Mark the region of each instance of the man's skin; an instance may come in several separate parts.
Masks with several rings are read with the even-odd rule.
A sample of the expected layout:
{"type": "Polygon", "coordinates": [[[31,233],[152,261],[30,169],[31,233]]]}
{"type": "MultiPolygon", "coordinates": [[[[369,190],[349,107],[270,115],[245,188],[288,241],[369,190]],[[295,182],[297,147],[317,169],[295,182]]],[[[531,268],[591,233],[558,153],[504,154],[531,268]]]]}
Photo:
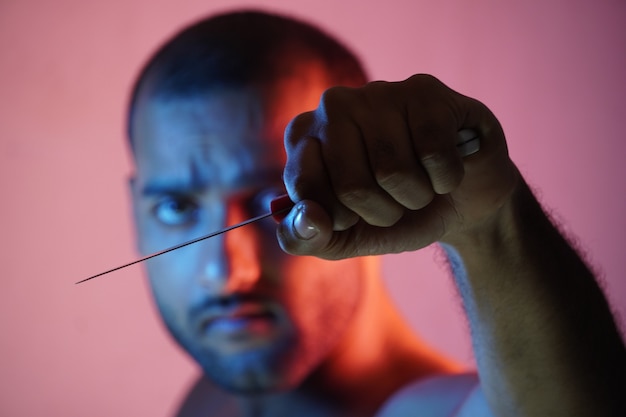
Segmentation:
{"type": "Polygon", "coordinates": [[[165,99],[154,98],[149,84],[141,90],[131,128],[135,143],[136,174],[131,183],[140,252],[146,254],[235,223],[266,210],[267,201],[286,189],[296,206],[277,227],[270,219],[148,261],[147,269],[153,293],[165,323],[181,345],[201,364],[208,378],[230,391],[204,390],[201,382],[180,415],[216,415],[217,409],[234,410],[244,416],[592,416],[616,416],[622,411],[616,397],[624,385],[624,347],[605,301],[588,269],[546,218],[508,156],[504,136],[496,119],[481,103],[455,93],[430,76],[417,76],[400,83],[372,83],[360,89],[332,88],[322,67],[313,61],[285,60],[296,74],[269,85],[218,91],[200,96],[165,99]],[[440,241],[450,258],[472,330],[480,380],[427,348],[401,318],[383,287],[376,260],[374,255],[419,249],[440,241]],[[468,127],[481,136],[481,151],[462,160],[455,148],[457,131],[468,127]]]}

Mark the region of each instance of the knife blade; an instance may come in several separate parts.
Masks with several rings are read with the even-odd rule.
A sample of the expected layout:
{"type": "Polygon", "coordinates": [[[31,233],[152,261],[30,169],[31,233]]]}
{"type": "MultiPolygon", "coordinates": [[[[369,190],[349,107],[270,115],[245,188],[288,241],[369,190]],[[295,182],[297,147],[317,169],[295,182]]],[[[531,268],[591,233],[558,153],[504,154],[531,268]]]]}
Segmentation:
{"type": "MultiPolygon", "coordinates": [[[[242,222],[194,239],[151,254],[135,260],[89,277],[76,282],[75,284],[79,284],[101,276],[127,267],[187,246],[219,235],[243,226],[271,217],[277,222],[281,221],[291,209],[295,203],[291,201],[288,195],[284,194],[273,199],[270,204],[270,212],[246,220],[242,222]]],[[[461,156],[465,157],[477,152],[480,148],[480,142],[478,134],[472,129],[463,129],[458,132],[458,137],[456,145],[458,151],[461,156]]]]}

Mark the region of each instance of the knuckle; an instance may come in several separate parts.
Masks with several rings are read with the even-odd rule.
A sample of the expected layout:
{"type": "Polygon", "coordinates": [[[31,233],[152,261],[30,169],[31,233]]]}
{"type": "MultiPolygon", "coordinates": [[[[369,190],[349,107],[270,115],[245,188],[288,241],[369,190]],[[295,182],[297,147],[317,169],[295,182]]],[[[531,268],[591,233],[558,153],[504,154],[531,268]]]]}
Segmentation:
{"type": "Polygon", "coordinates": [[[354,185],[343,185],[337,188],[336,194],[339,201],[347,207],[360,206],[367,200],[368,196],[371,192],[367,187],[360,185],[354,185]]]}
{"type": "Polygon", "coordinates": [[[435,141],[439,131],[437,124],[430,122],[424,122],[414,123],[412,127],[413,135],[414,137],[422,146],[428,143],[431,143],[435,141]]]}
{"type": "Polygon", "coordinates": [[[432,153],[424,154],[420,157],[421,163],[433,181],[439,181],[449,176],[453,170],[453,165],[447,155],[441,152],[430,152],[432,153]]]}
{"type": "Polygon", "coordinates": [[[402,215],[401,208],[387,201],[379,194],[375,190],[362,187],[353,187],[337,192],[337,197],[344,206],[358,214],[364,221],[373,226],[386,227],[395,224],[402,215]]]}
{"type": "Polygon", "coordinates": [[[399,189],[403,188],[404,184],[409,180],[410,175],[406,172],[395,170],[392,171],[388,169],[377,169],[374,174],[377,182],[381,187],[389,192],[393,192],[399,189]]]}
{"type": "Polygon", "coordinates": [[[335,112],[345,110],[347,102],[349,102],[357,90],[356,88],[341,86],[336,86],[328,89],[323,92],[320,99],[320,104],[316,110],[316,114],[321,117],[323,122],[328,122],[329,120],[335,112]]]}
{"type": "Polygon", "coordinates": [[[409,122],[411,133],[416,144],[432,142],[434,143],[443,140],[450,132],[456,124],[455,122],[456,118],[452,109],[446,105],[439,103],[422,103],[418,108],[414,109],[409,122]]]}
{"type": "Polygon", "coordinates": [[[372,141],[371,147],[371,151],[372,157],[378,164],[384,165],[396,160],[398,155],[394,142],[389,140],[383,139],[377,139],[372,141]]]}
{"type": "Polygon", "coordinates": [[[435,192],[439,194],[444,194],[453,190],[461,182],[463,175],[463,168],[462,164],[456,162],[455,158],[450,158],[446,153],[437,152],[421,156],[421,162],[429,176],[435,192]]]}
{"type": "MultiPolygon", "coordinates": [[[[408,98],[404,89],[400,82],[374,81],[356,91],[356,97],[365,110],[371,114],[385,114],[388,116],[394,113],[403,118],[406,111],[405,106],[408,98]]],[[[364,120],[368,120],[366,117],[364,120]]]]}
{"type": "Polygon", "coordinates": [[[295,164],[288,159],[283,170],[282,177],[283,182],[288,192],[295,190],[296,179],[298,172],[294,167],[295,164]]]}
{"type": "Polygon", "coordinates": [[[360,93],[371,101],[375,101],[383,97],[386,97],[389,91],[390,87],[395,84],[388,82],[379,80],[370,82],[356,91],[360,93]]]}
{"type": "Polygon", "coordinates": [[[434,193],[431,187],[427,184],[413,172],[409,171],[401,171],[397,170],[392,172],[384,172],[376,173],[376,178],[379,185],[392,196],[397,201],[405,207],[412,210],[416,210],[424,207],[430,203],[434,197],[434,193]]]}
{"type": "Polygon", "coordinates": [[[350,228],[356,224],[359,220],[359,216],[354,212],[342,206],[336,206],[332,212],[333,216],[333,227],[337,230],[346,230],[350,228]]]}
{"type": "MultiPolygon", "coordinates": [[[[329,139],[335,137],[337,131],[339,131],[341,126],[337,123],[333,121],[332,123],[328,121],[324,123],[317,126],[317,136],[322,143],[327,143],[329,139]]],[[[326,156],[329,157],[329,155],[326,156]]]]}
{"type": "Polygon", "coordinates": [[[433,150],[434,151],[425,152],[420,156],[420,160],[422,164],[427,170],[432,169],[438,169],[445,165],[446,161],[446,157],[439,151],[433,150]]]}
{"type": "Polygon", "coordinates": [[[309,198],[313,195],[313,190],[315,190],[316,186],[314,182],[296,174],[297,175],[285,176],[285,185],[289,194],[289,195],[293,197],[294,201],[298,201],[309,198]]]}
{"type": "Polygon", "coordinates": [[[416,74],[408,78],[406,81],[407,82],[418,87],[425,88],[435,88],[440,87],[445,85],[438,79],[434,76],[430,74],[420,73],[421,74],[416,74]]]}
{"type": "Polygon", "coordinates": [[[313,124],[313,112],[305,112],[294,117],[288,124],[285,129],[284,136],[284,142],[286,147],[290,148],[294,146],[302,137],[307,136],[313,124]]]}

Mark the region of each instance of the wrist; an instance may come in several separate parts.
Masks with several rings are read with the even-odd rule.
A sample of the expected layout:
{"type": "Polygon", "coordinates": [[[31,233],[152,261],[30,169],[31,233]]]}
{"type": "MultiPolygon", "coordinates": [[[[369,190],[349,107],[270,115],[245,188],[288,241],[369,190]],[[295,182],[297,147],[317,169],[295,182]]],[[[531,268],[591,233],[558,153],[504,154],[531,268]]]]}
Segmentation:
{"type": "Polygon", "coordinates": [[[490,214],[460,228],[455,233],[442,237],[441,242],[452,246],[461,254],[478,251],[492,254],[500,252],[508,248],[519,247],[525,235],[529,233],[532,229],[538,227],[539,223],[545,222],[549,223],[539,204],[528,186],[520,175],[518,180],[509,195],[490,214]]]}

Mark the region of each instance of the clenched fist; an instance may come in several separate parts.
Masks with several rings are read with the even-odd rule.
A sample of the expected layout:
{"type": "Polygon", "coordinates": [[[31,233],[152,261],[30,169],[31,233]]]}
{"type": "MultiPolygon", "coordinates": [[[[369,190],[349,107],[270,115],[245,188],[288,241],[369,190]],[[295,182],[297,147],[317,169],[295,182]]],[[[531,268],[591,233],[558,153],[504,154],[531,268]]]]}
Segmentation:
{"type": "Polygon", "coordinates": [[[284,181],[291,200],[298,203],[278,227],[278,239],[283,249],[289,253],[333,259],[416,250],[438,241],[453,241],[465,234],[480,234],[486,231],[519,182],[519,173],[509,158],[503,132],[498,121],[485,105],[476,100],[457,93],[430,75],[416,75],[402,82],[374,82],[360,88],[334,87],[324,93],[316,110],[296,116],[285,131],[286,162],[284,181]],[[480,139],[480,151],[477,140],[472,141],[472,133],[480,139]]]}

